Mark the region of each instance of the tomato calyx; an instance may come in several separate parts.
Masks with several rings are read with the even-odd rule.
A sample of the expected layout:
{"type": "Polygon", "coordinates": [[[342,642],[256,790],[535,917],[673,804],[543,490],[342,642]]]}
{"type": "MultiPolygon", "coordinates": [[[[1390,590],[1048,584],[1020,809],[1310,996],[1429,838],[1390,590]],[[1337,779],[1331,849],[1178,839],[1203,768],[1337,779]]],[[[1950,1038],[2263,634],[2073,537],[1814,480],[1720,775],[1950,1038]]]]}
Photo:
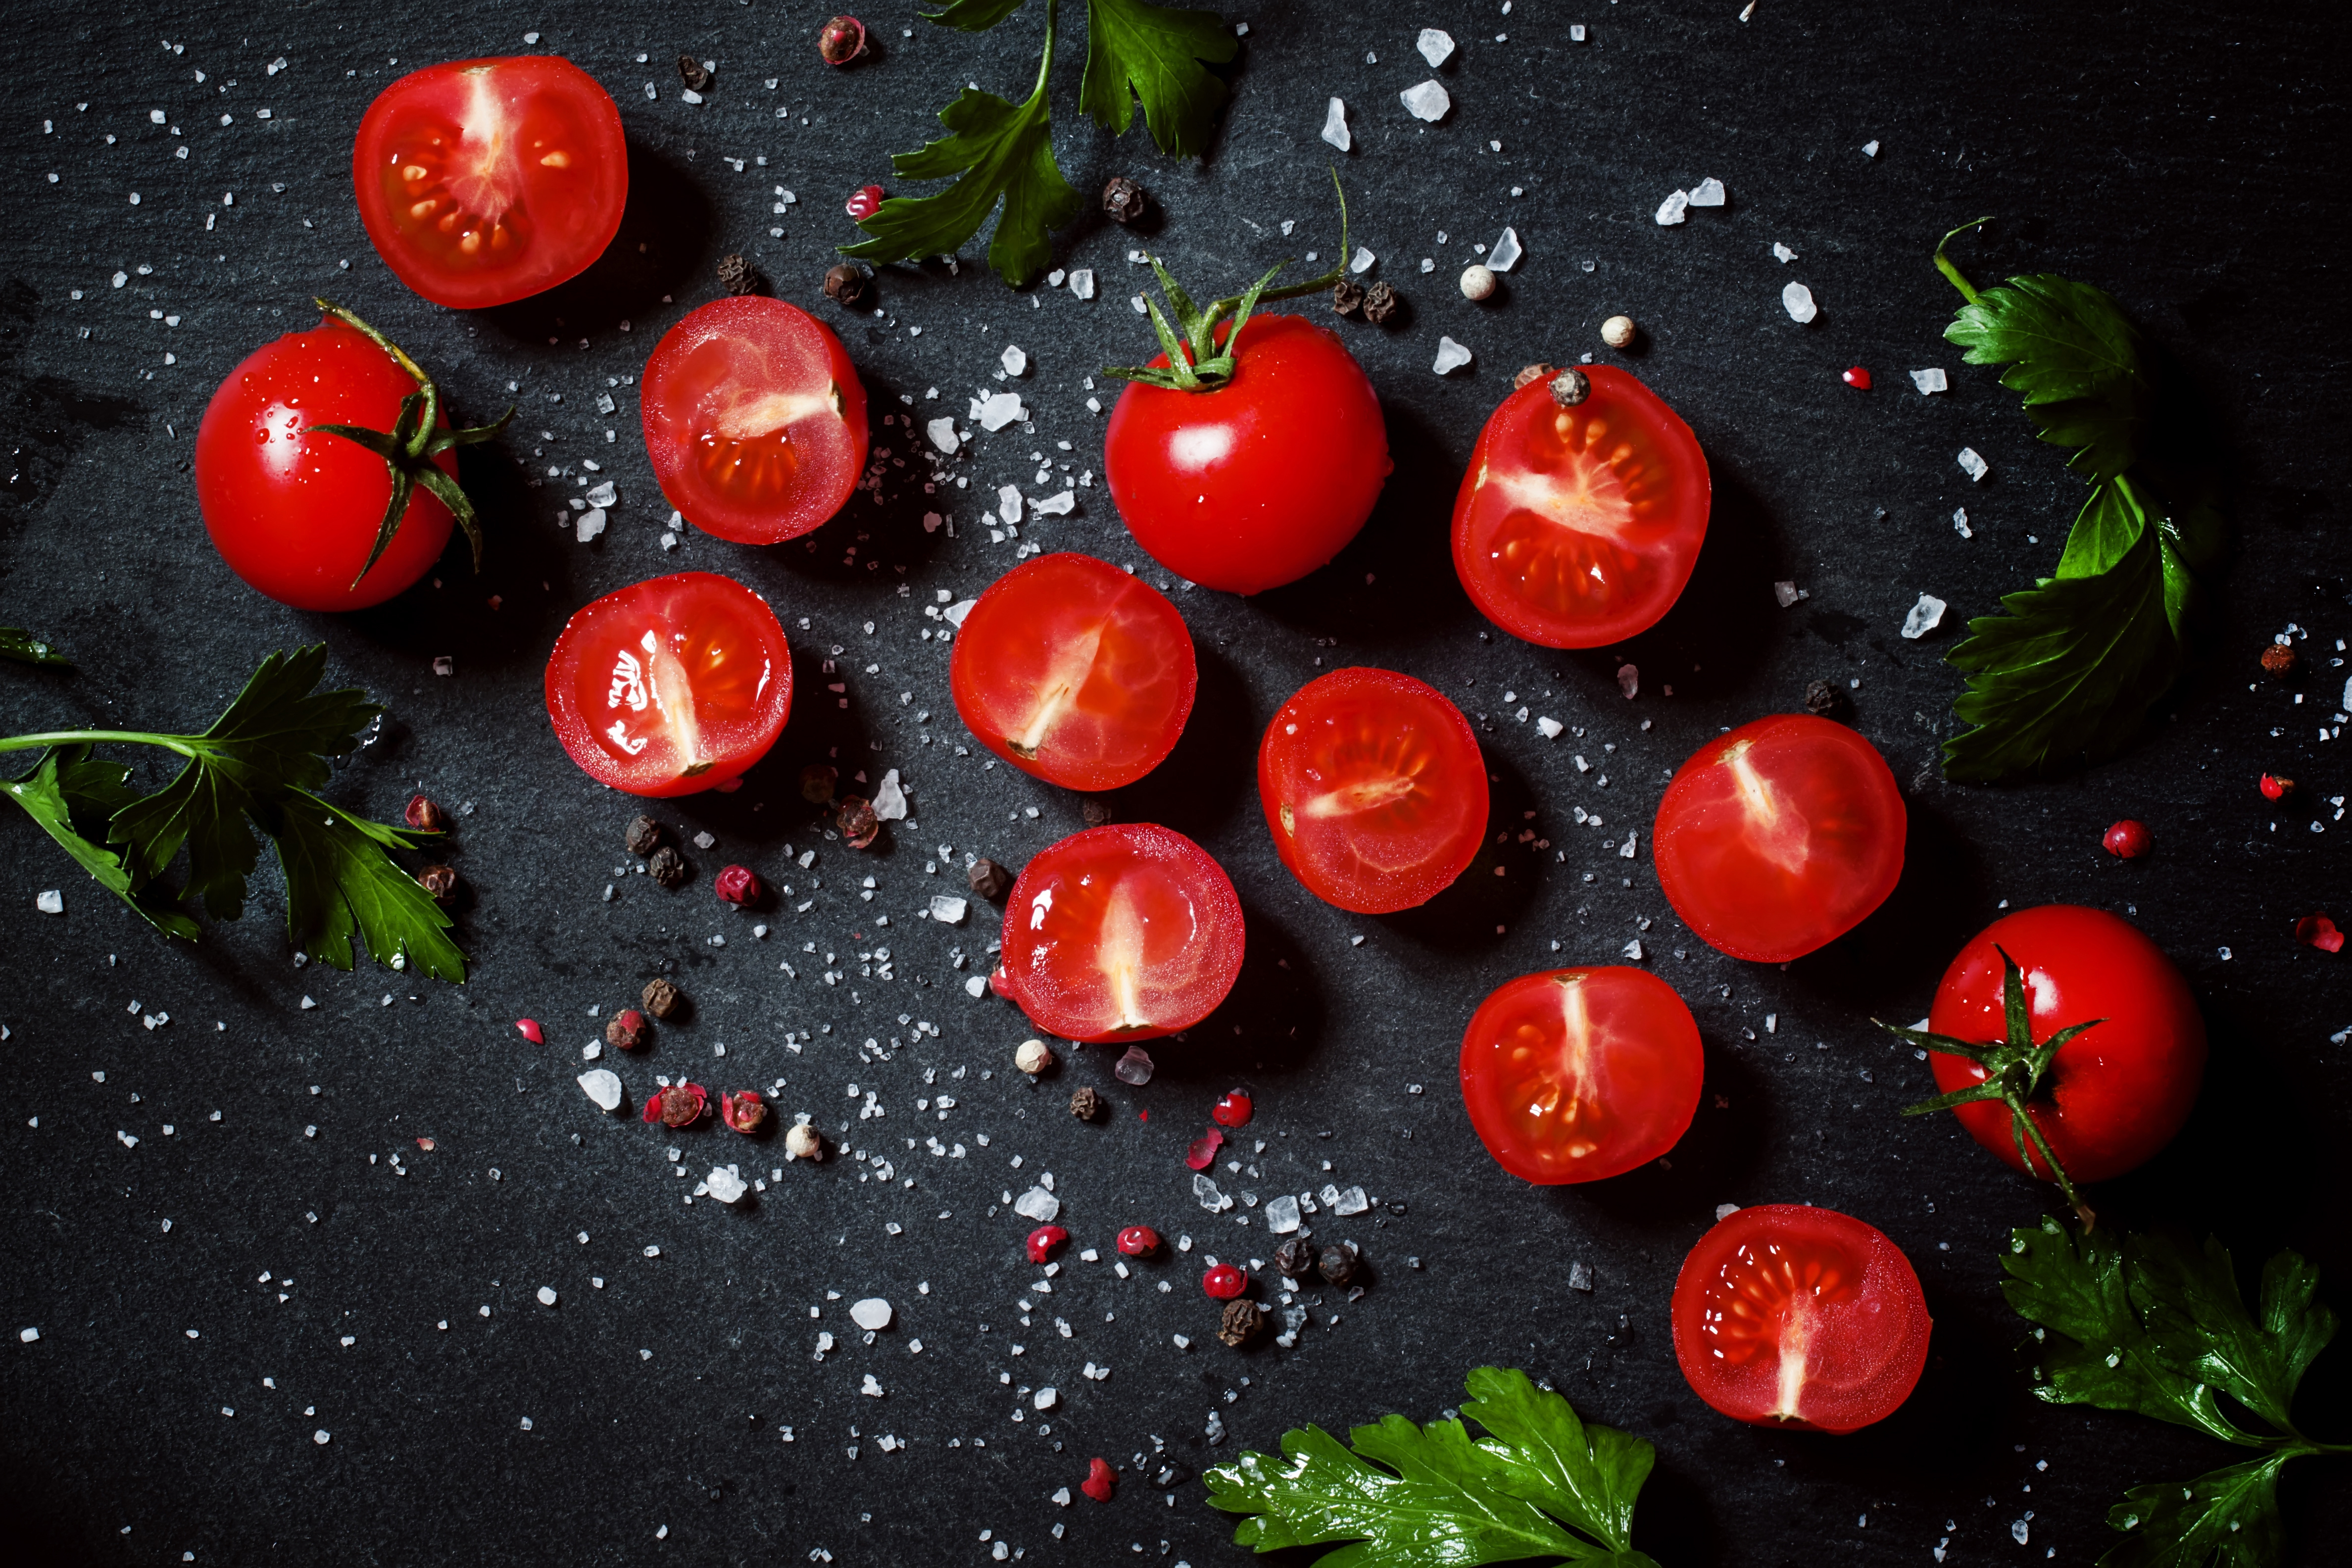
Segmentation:
{"type": "Polygon", "coordinates": [[[1977,1064],[1987,1074],[1984,1081],[1906,1107],[1900,1113],[1906,1117],[1930,1114],[1970,1102],[2000,1101],[2011,1110],[2012,1134],[2025,1169],[2037,1173],[2045,1165],[2087,1230],[2095,1224],[2095,1215],[2081,1197],[2026,1107],[2060,1049],[2078,1036],[2107,1020],[2095,1019],[2062,1029],[2039,1045],[2034,1044],[2021,969],[2005,950],[1997,946],[2004,966],[2004,1004],[2008,1039],[2000,1042],[1970,1043],[1949,1037],[1874,1022],[1895,1036],[1931,1051],[1962,1057],[1977,1064]]]}
{"type": "Polygon", "coordinates": [[[1342,234],[1336,266],[1315,279],[1276,289],[1269,286],[1289,259],[1277,263],[1241,295],[1216,300],[1202,310],[1154,256],[1146,256],[1177,320],[1173,327],[1157,302],[1144,296],[1147,311],[1169,362],[1167,367],[1106,367],[1100,374],[1165,389],[1198,393],[1213,391],[1229,382],[1236,371],[1233,346],[1258,304],[1319,292],[1344,279],[1349,254],[1348,221],[1344,193],[1334,169],[1332,176],[1339,205],[1342,234]],[[1229,313],[1234,320],[1221,353],[1215,340],[1217,328],[1229,313]]]}
{"type": "Polygon", "coordinates": [[[468,539],[476,572],[480,570],[483,543],[476,510],[455,479],[436,466],[433,458],[457,447],[485,443],[500,435],[518,412],[514,405],[490,425],[466,429],[437,429],[440,394],[434,381],[404,352],[348,310],[319,298],[313,301],[323,312],[371,340],[415,380],[419,389],[404,397],[391,432],[339,424],[314,424],[307,428],[348,438],[384,459],[392,485],[390,500],[371,551],[352,586],[355,588],[388,548],[405,515],[415,488],[420,485],[446,505],[468,539]]]}

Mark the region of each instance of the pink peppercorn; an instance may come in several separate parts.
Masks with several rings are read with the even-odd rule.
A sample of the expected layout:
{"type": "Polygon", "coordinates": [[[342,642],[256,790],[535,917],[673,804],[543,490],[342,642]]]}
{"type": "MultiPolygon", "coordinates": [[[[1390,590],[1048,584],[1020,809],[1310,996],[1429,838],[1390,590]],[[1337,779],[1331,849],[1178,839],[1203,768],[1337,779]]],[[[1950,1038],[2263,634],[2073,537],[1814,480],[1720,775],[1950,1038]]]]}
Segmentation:
{"type": "Polygon", "coordinates": [[[2345,945],[2345,935],[2325,913],[2307,915],[2298,921],[2294,931],[2295,939],[2304,945],[2332,953],[2340,952],[2345,945]]]}
{"type": "Polygon", "coordinates": [[[1102,1458],[1090,1458],[1087,1477],[1081,1484],[1080,1489],[1089,1498],[1098,1502],[1107,1502],[1110,1500],[1116,1486],[1116,1472],[1102,1458]]]}
{"type": "Polygon", "coordinates": [[[845,210],[852,218],[862,221],[876,215],[887,195],[885,189],[877,184],[867,184],[854,192],[845,202],[845,210]]]}
{"type": "Polygon", "coordinates": [[[755,1091],[746,1090],[731,1094],[721,1092],[721,1120],[732,1130],[747,1135],[756,1132],[766,1121],[769,1112],[760,1094],[755,1091]]]}
{"type": "Polygon", "coordinates": [[[1241,1295],[1247,1286],[1247,1276],[1233,1264],[1220,1263],[1208,1269],[1202,1277],[1202,1288],[1211,1298],[1222,1300],[1234,1299],[1241,1295]]]}
{"type": "Polygon", "coordinates": [[[2134,819],[2126,819],[2117,822],[2107,830],[2103,838],[2103,845],[2107,851],[2120,858],[2127,859],[2139,858],[2147,854],[2152,847],[2152,835],[2145,825],[2134,819]]]}
{"type": "Polygon", "coordinates": [[[1068,1241],[1068,1233],[1066,1228],[1055,1225],[1044,1225],[1033,1230],[1025,1239],[1024,1247],[1029,1260],[1041,1265],[1049,1261],[1055,1250],[1068,1241]]]}
{"type": "Polygon", "coordinates": [[[846,65],[865,51],[866,45],[866,33],[862,24],[853,16],[843,15],[830,19],[820,30],[819,46],[821,58],[827,64],[837,67],[846,65]]]}
{"type": "Polygon", "coordinates": [[[2261,777],[2259,783],[2260,793],[2268,800],[2276,801],[2283,799],[2293,793],[2295,787],[2294,780],[2265,773],[2261,777]]]}
{"type": "Polygon", "coordinates": [[[516,1020],[515,1027],[528,1039],[536,1044],[543,1043],[543,1032],[536,1021],[529,1018],[516,1020]]]}
{"type": "Polygon", "coordinates": [[[1205,1171],[1213,1164],[1217,1152],[1223,1142],[1223,1134],[1213,1127],[1190,1145],[1185,1161],[1188,1166],[1195,1171],[1205,1171]]]}
{"type": "Polygon", "coordinates": [[[1160,1245],[1160,1237],[1151,1227],[1141,1226],[1130,1226],[1119,1230],[1116,1241],[1117,1249],[1122,1254],[1129,1256],[1147,1256],[1158,1250],[1160,1245]]]}
{"type": "Polygon", "coordinates": [[[1856,364],[1843,372],[1842,377],[1845,384],[1859,390],[1870,390],[1873,384],[1872,373],[1866,368],[1856,364]]]}
{"type": "Polygon", "coordinates": [[[1252,1118],[1254,1108],[1251,1097],[1244,1090],[1236,1088],[1221,1098],[1213,1109],[1212,1115],[1213,1121],[1223,1127],[1237,1128],[1247,1123],[1252,1118]]]}
{"type": "Polygon", "coordinates": [[[740,865],[730,865],[719,872],[714,881],[714,889],[719,900],[740,907],[750,905],[760,900],[764,890],[757,875],[748,868],[740,865]]]}

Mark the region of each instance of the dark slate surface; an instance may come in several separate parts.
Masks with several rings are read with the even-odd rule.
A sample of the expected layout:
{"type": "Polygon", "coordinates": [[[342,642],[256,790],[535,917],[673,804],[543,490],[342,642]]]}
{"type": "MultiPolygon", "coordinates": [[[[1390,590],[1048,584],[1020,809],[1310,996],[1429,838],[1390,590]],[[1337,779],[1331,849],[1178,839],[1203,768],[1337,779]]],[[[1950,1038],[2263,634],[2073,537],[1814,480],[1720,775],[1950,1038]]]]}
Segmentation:
{"type": "MultiPolygon", "coordinates": [[[[1056,77],[1057,151],[1082,188],[1138,174],[1161,211],[1150,240],[1185,279],[1229,288],[1287,251],[1329,253],[1325,99],[1349,102],[1356,235],[1412,303],[1387,332],[1347,329],[1387,406],[1397,472],[1358,542],[1299,586],[1246,601],[1180,592],[1202,654],[1202,701],[1171,763],[1111,804],[1198,837],[1232,870],[1252,954],[1231,1002],[1131,1091],[1109,1052],[1034,1087],[1009,1070],[1026,1029],[1008,1006],[971,999],[948,953],[990,934],[918,920],[940,845],[1018,861],[1079,823],[1079,801],[957,752],[942,653],[920,608],[1012,563],[986,500],[1034,452],[1097,468],[1082,375],[1147,350],[1135,240],[1090,218],[1056,241],[1057,265],[1092,266],[1102,298],[1010,290],[970,263],[883,279],[883,317],[841,323],[880,413],[960,408],[1008,341],[1035,427],[981,438],[929,534],[919,460],[814,542],[747,551],[690,532],[673,552],[623,384],[740,248],[788,299],[850,234],[837,205],[965,80],[1019,92],[1034,68],[1037,8],[977,40],[871,15],[880,57],[848,73],[819,64],[815,12],[764,5],[44,8],[19,17],[5,176],[0,616],[61,641],[80,668],[0,670],[10,732],[65,723],[199,727],[268,649],[323,639],[337,679],[389,702],[336,797],[382,816],[416,787],[467,811],[455,862],[472,886],[463,990],[292,963],[273,882],[241,923],[170,946],[137,926],[21,819],[1,825],[5,1497],[19,1561],[158,1563],[1238,1561],[1196,1477],[1291,1426],[1444,1408],[1487,1361],[1548,1373],[1590,1415],[1649,1437],[1639,1542],[1674,1564],[2088,1562],[2126,1485],[2223,1462],[2217,1447],[2116,1415],[2042,1407],[2014,1369],[1995,1248],[2047,1205],[1948,1123],[1898,1123],[1926,1069],[1867,1026],[1915,1016],[1956,946],[2003,901],[2078,900],[2132,913],[2196,987],[2214,1035],[2200,1110],[2170,1151],[2103,1195],[2108,1212],[2219,1226],[2245,1260],[2284,1243],[2312,1254],[2337,1301],[2346,1241],[2346,963],[2297,949],[2295,917],[2346,908],[2337,743],[2346,322],[2340,8],[1761,2],[1280,8],[1249,17],[1234,100],[1206,168],[1107,140],[1056,77]],[[2069,780],[2013,791],[1940,784],[1931,765],[1958,683],[1939,660],[1964,617],[2053,563],[2080,492],[2007,394],[1938,338],[1955,301],[1927,254],[1960,220],[2003,216],[1963,251],[1974,274],[2050,268],[2112,290],[2201,377],[2241,484],[2214,661],[2128,755],[2069,780]],[[206,543],[186,472],[211,390],[327,292],[436,368],[461,413],[524,409],[503,448],[468,457],[491,553],[373,613],[299,614],[244,589],[206,543]],[[1620,650],[1558,656],[1485,632],[1447,571],[1442,522],[1477,427],[1513,371],[1599,352],[1597,328],[1629,310],[1643,325],[1631,364],[1690,420],[1713,466],[1715,524],[1696,581],[1663,626],[1620,650]],[[588,68],[622,107],[635,194],[621,243],[587,278],[538,300],[467,318],[413,298],[354,220],[346,150],[372,96],[405,69],[446,58],[539,47],[588,68]],[[1786,969],[1738,964],[1691,940],[1658,894],[1647,855],[1615,854],[1675,765],[1719,728],[1857,681],[1856,717],[1910,802],[1905,881],[1851,938],[1786,969]],[[605,900],[631,803],[584,780],[542,718],[540,678],[573,608],[623,584],[681,567],[730,571],[793,626],[802,701],[783,742],[744,787],[663,815],[709,832],[695,881],[605,900]],[[1685,1385],[1664,1315],[1673,1273],[1720,1203],[1805,1201],[1885,1228],[1917,1263],[1938,1323],[1924,1381],[1898,1415],[1863,1437],[1771,1434],[1727,1422],[1685,1385]],[[1441,684],[1478,720],[1511,841],[1424,912],[1351,918],[1308,898],[1273,861],[1244,762],[1271,707],[1320,668],[1369,662],[1441,684]],[[1530,1190],[1478,1148],[1448,1076],[1477,998],[1536,967],[1615,958],[1635,936],[1698,1012],[1709,1094],[1666,1163],[1585,1190],[1530,1190]],[[847,1159],[730,1211],[682,1202],[664,1149],[697,1165],[748,1151],[709,1127],[682,1137],[604,1116],[572,1087],[589,1014],[672,972],[695,1020],[623,1068],[754,1082],[888,1156],[911,1191],[847,1159]],[[1267,1257],[1268,1237],[1195,1206],[1180,1159],[1215,1092],[1255,1093],[1252,1173],[1219,1173],[1260,1195],[1359,1183],[1381,1201],[1317,1233],[1360,1241],[1374,1283],[1360,1303],[1325,1302],[1295,1350],[1234,1354],[1212,1341],[1203,1254],[1267,1257]],[[1139,1271],[1068,1262],[1024,1330],[1015,1301],[1034,1276],[998,1202],[1047,1169],[1082,1245],[1145,1220],[1196,1250],[1139,1271]],[[916,819],[865,859],[817,837],[792,782],[804,762],[904,771],[916,819]],[[759,942],[709,891],[730,859],[814,896],[759,942]],[[614,521],[588,546],[550,521],[586,458],[618,484],[614,521]],[[1474,244],[1516,225],[1528,258],[1482,309],[1453,285],[1474,244]],[[1405,117],[1395,93],[1430,74],[1412,52],[1425,25],[1452,30],[1443,124],[1405,117]],[[2258,650],[2289,625],[2318,668],[2297,694],[2248,684],[2258,650]],[[1048,1500],[1102,1454],[1126,1469],[1111,1506],[1048,1500]],[[1662,228],[1666,193],[1722,178],[1731,203],[1662,228]],[[2132,815],[2158,851],[2129,866],[2097,837],[2132,815]],[[680,49],[719,61],[708,103],[682,102],[680,49]],[[869,1293],[898,1307],[870,1349],[845,1310],[869,1293]],[[1895,634],[1924,589],[1953,606],[1917,644],[1895,634]],[[1440,333],[1475,352],[1461,374],[1430,374],[1440,333]],[[1062,1110],[1081,1083],[1113,1109],[1097,1127],[1062,1110]],[[1822,307],[1797,328],[1778,300],[1795,278],[1822,307]],[[2293,810],[2254,790],[2263,769],[2305,786],[2293,810]],[[887,946],[895,978],[866,978],[847,956],[887,946]],[[1948,395],[1920,396],[1904,373],[1942,365],[1948,395]],[[1548,743],[1520,703],[1584,730],[1548,743]],[[1971,445],[1992,476],[1972,486],[1953,461],[1971,445]],[[1839,384],[1850,363],[1876,373],[1867,395],[1839,384]]],[[[2285,1488],[2303,1563],[2352,1530],[2352,1489],[2299,1474],[2285,1488]]],[[[1097,480],[1045,546],[1139,561],[1097,480]]],[[[2322,1363],[2314,1424],[2342,1435],[2345,1352],[2322,1363]]]]}

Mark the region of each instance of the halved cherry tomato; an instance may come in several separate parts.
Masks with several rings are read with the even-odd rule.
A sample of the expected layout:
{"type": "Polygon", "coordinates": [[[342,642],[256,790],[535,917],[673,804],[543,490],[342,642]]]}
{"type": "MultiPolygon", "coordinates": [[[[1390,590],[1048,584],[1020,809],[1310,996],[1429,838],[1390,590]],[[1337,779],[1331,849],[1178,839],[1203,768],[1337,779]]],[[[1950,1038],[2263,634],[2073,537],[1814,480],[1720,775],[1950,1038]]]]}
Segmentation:
{"type": "Polygon", "coordinates": [[[1332,672],[1302,688],[1273,716],[1262,742],[1258,767],[1261,801],[1280,859],[1317,897],[1360,914],[1391,912],[1423,904],[1453,883],[1475,858],[1488,818],[1488,780],[1474,731],[1456,706],[1427,684],[1395,671],[1352,667],[1332,672]]]}
{"type": "Polygon", "coordinates": [[[1007,900],[1000,967],[991,981],[1043,1030],[1081,1042],[1148,1039],[1191,1027],[1221,1004],[1237,978],[1246,942],[1242,910],[1230,879],[1215,861],[1188,837],[1156,824],[1121,824],[1084,830],[1046,847],[1026,864],[1007,900]]]}
{"type": "Polygon", "coordinates": [[[665,334],[646,364],[640,400],[646,449],[664,494],[688,521],[718,537],[751,544],[775,543],[808,533],[833,517],[853,494],[868,450],[867,410],[861,381],[832,330],[794,306],[761,295],[724,297],[693,310],[665,334]]]}
{"type": "Polygon", "coordinates": [[[546,699],[558,737],[572,759],[597,781],[640,796],[674,796],[705,791],[740,775],[767,753],[787,721],[792,696],[792,660],[783,632],[764,599],[727,576],[693,571],[651,579],[599,598],[574,614],[557,639],[546,673],[546,699]]]}
{"type": "Polygon", "coordinates": [[[981,595],[963,620],[950,658],[951,690],[958,712],[984,746],[1024,772],[1070,789],[1104,792],[1130,784],[1158,765],[1175,745],[1192,709],[1198,679],[1193,646],[1180,613],[1166,597],[1139,578],[1082,553],[1042,555],[1006,573],[981,595]]]}
{"type": "Polygon", "coordinates": [[[620,117],[610,95],[583,70],[558,57],[518,57],[456,61],[411,73],[388,86],[369,107],[353,142],[353,175],[362,222],[386,265],[416,293],[438,304],[464,310],[498,305],[543,291],[580,273],[598,258],[616,234],[628,197],[627,155],[620,117]]]}
{"type": "Polygon", "coordinates": [[[1755,721],[1706,744],[1676,773],[1659,805],[1652,845],[1662,889],[1678,915],[1703,941],[1735,958],[1784,963],[1814,951],[1859,924],[1892,893],[1903,868],[1907,816],[1890,769],[1870,742],[1843,726],[1812,715],[1780,715],[1755,721]]]}
{"type": "Polygon", "coordinates": [[[1740,1209],[1709,1229],[1689,1254],[1677,1278],[1670,1308],[1676,1358],[1692,1390],[1718,1412],[1752,1424],[1845,1433],[1886,1418],[1907,1398],[1924,1369],[1932,1325],[1916,1277],[1906,1256],[1877,1228],[1835,1211],[1802,1205],[1766,1205],[1740,1209]]]}
{"type": "Polygon", "coordinates": [[[1552,1184],[1600,1180],[1665,1155],[1687,1129],[1699,1101],[1704,1073],[1703,1049],[1692,1014],[1670,984],[1644,971],[1624,965],[1536,973],[1510,981],[1488,995],[1474,1015],[1463,1038],[1459,1069],[1465,1106],[1481,1142],[1506,1170],[1531,1183],[1552,1184]]]}
{"type": "Polygon", "coordinates": [[[1534,380],[1507,397],[1487,422],[1472,455],[1454,509],[1452,540],[1458,577],[1476,606],[1496,626],[1525,640],[1553,647],[1591,647],[1621,641],[1651,627],[1669,610],[1688,581],[1706,535],[1711,504],[1711,479],[1704,454],[1686,423],[1630,373],[1609,364],[1579,367],[1591,389],[1583,402],[1562,406],[1547,379],[1534,380]]]}

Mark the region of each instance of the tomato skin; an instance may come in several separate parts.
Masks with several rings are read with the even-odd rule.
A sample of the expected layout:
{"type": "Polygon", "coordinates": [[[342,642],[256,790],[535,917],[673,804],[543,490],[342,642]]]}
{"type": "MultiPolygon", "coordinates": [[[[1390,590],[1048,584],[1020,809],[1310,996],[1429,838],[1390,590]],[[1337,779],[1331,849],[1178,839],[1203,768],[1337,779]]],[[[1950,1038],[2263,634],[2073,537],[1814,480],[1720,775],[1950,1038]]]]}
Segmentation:
{"type": "Polygon", "coordinates": [[[782,627],[763,598],[730,578],[691,571],[651,579],[595,600],[572,616],[554,645],[544,679],[548,709],[561,743],[585,773],[611,787],[650,798],[698,794],[740,775],[764,756],[786,724],[792,698],[792,660],[782,627]]]}
{"type": "Polygon", "coordinates": [[[616,233],[627,201],[627,152],[616,105],[596,80],[566,59],[550,56],[492,58],[451,62],[411,73],[384,89],[365,112],[352,145],[353,178],[362,223],[388,268],[418,295],[449,308],[476,309],[510,302],[549,289],[584,270],[601,256],[616,233]]]}
{"type": "Polygon", "coordinates": [[[1328,563],[1351,541],[1368,519],[1391,466],[1381,411],[1370,380],[1334,332],[1299,317],[1255,313],[1240,331],[1234,375],[1217,390],[1192,393],[1129,383],[1114,406],[1106,437],[1105,472],[1115,504],[1139,544],[1169,570],[1193,583],[1248,595],[1293,582],[1328,563]]]}
{"type": "Polygon", "coordinates": [[[1229,877],[1200,846],[1171,829],[1152,824],[1118,824],[1084,830],[1046,847],[1024,866],[1006,902],[1000,966],[991,983],[1043,1030],[1084,1043],[1148,1040],[1191,1027],[1221,1005],[1238,975],[1246,942],[1242,910],[1229,877]]]}
{"type": "MultiPolygon", "coordinates": [[[[1929,1031],[1973,1043],[2006,1039],[2003,949],[2023,972],[2032,1037],[2037,1043],[2073,1025],[2105,1019],[2060,1048],[2027,1106],[2029,1114],[2074,1183],[2096,1182],[2131,1171],[2161,1150],[2184,1125],[2199,1091],[2207,1055],[2206,1026],[2184,977],[2159,948],[2132,924],[2105,910],[2053,904],[2015,912],[1993,923],[1962,948],[1940,983],[1929,1018],[1929,1031]]],[[[1953,1108],[1969,1134],[2021,1173],[2027,1169],[2015,1146],[2010,1110],[1999,1102],[1975,1102],[1953,1108]]],[[[1931,1052],[1929,1062],[1939,1093],[1982,1082],[1983,1068],[1965,1058],[1931,1052]]],[[[2037,1151],[2032,1174],[2052,1179],[2037,1151]]]]}
{"type": "Polygon", "coordinates": [[[1709,1229],[1689,1253],[1678,1275],[1669,1307],[1677,1361],[1692,1390],[1717,1411],[1750,1424],[1843,1434],[1883,1419],[1907,1399],[1925,1366],[1932,1326],[1916,1273],[1901,1250],[1874,1226],[1834,1211],[1805,1205],[1763,1205],[1739,1209],[1709,1229]]]}
{"type": "Polygon", "coordinates": [[[950,658],[950,690],[959,713],[982,744],[1016,768],[1066,788],[1099,793],[1130,784],[1163,762],[1181,734],[1197,692],[1197,664],[1191,637],[1176,606],[1149,584],[1108,563],[1073,552],[1037,556],[1006,573],[980,595],[957,634],[950,658]]]}
{"type": "Polygon", "coordinates": [[[1510,1173],[1539,1185],[1580,1183],[1616,1175],[1666,1154],[1686,1131],[1700,1100],[1705,1058],[1695,1019],[1674,988],[1650,973],[1624,965],[1534,973],[1506,983],[1483,1001],[1465,1029],[1459,1060],[1463,1093],[1474,1128],[1492,1156],[1510,1173]]]}
{"type": "Polygon", "coordinates": [[[640,399],[646,450],[666,499],[696,526],[719,538],[754,545],[780,542],[813,531],[837,513],[854,491],[866,460],[869,437],[866,393],[845,350],[829,327],[789,303],[757,294],[722,297],[691,311],[665,334],[646,363],[640,399]]]}
{"type": "Polygon", "coordinates": [[[1303,687],[1271,718],[1257,759],[1261,802],[1279,859],[1312,893],[1339,908],[1360,913],[1390,913],[1423,904],[1455,881],[1476,857],[1488,821],[1489,782],[1474,731],[1458,709],[1433,687],[1397,671],[1353,667],[1331,672],[1303,687]]]}
{"type": "MultiPolygon", "coordinates": [[[[344,437],[310,429],[317,424],[342,424],[390,432],[416,382],[374,342],[337,319],[324,318],[313,330],[288,333],[257,350],[229,374],[208,404],[196,436],[194,461],[198,500],[208,533],[225,561],[246,584],[279,603],[307,610],[352,610],[379,604],[410,586],[439,559],[454,524],[448,509],[419,486],[390,544],[354,588],[392,496],[386,460],[344,437]]],[[[454,451],[433,459],[452,479],[458,470],[454,451]]],[[[436,427],[449,426],[445,405],[436,427]]]]}
{"type": "Polygon", "coordinates": [[[1678,770],[1660,803],[1652,840],[1662,889],[1680,918],[1705,942],[1733,957],[1759,962],[1787,962],[1815,951],[1859,924],[1892,893],[1902,871],[1908,816],[1890,769],[1870,742],[1844,726],[1812,715],[1779,715],[1755,721],[1706,744],[1678,770]]]}
{"type": "Polygon", "coordinates": [[[1489,418],[1472,454],[1453,515],[1452,547],[1458,577],[1476,607],[1497,626],[1528,642],[1553,647],[1591,647],[1620,642],[1651,627],[1671,608],[1688,581],[1705,539],[1711,504],[1711,479],[1704,453],[1686,423],[1630,373],[1614,365],[1580,366],[1591,387],[1584,403],[1562,408],[1541,378],[1512,393],[1489,418]]]}

